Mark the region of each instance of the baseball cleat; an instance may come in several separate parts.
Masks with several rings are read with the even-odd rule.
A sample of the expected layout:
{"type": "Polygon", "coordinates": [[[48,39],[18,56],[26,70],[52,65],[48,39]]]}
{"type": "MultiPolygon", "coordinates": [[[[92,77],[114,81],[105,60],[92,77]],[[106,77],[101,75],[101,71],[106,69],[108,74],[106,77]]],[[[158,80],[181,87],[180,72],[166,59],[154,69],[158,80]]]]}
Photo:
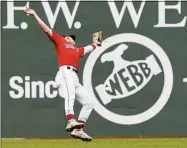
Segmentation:
{"type": "Polygon", "coordinates": [[[82,129],[75,129],[71,132],[71,136],[76,139],[79,139],[85,142],[88,142],[92,141],[92,137],[91,137],[85,133],[82,129]]]}
{"type": "Polygon", "coordinates": [[[84,123],[75,122],[77,121],[73,119],[69,121],[68,122],[66,129],[67,132],[71,132],[75,129],[80,129],[84,127],[84,123]]]}

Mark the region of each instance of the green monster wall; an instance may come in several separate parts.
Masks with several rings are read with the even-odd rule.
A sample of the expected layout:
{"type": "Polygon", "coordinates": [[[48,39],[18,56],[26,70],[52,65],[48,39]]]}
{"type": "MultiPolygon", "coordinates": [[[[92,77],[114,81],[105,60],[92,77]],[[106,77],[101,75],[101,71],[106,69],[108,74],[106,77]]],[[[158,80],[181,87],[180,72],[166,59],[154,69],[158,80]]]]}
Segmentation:
{"type": "MultiPolygon", "coordinates": [[[[98,100],[92,113],[86,125],[85,131],[94,136],[122,136],[126,137],[141,136],[187,136],[187,120],[186,116],[187,110],[187,84],[185,83],[187,75],[186,58],[187,60],[187,31],[186,27],[187,15],[187,2],[179,2],[174,2],[133,2],[125,2],[127,7],[123,15],[119,15],[122,9],[123,2],[118,2],[114,3],[110,2],[72,2],[62,3],[63,11],[60,10],[54,26],[50,20],[56,9],[60,4],[56,2],[30,2],[29,4],[47,24],[59,33],[74,33],[77,37],[77,46],[86,46],[92,42],[91,35],[93,32],[102,30],[104,34],[104,39],[103,46],[81,59],[79,72],[80,82],[84,84],[93,100],[98,100]],[[165,5],[173,6],[173,9],[165,9],[165,5]],[[74,11],[75,15],[74,20],[72,13],[74,11]],[[68,7],[63,7],[66,3],[68,7]],[[142,15],[137,16],[137,12],[142,15]],[[69,14],[70,16],[64,17],[69,14]],[[108,86],[107,90],[104,89],[108,86]]],[[[55,48],[48,38],[39,28],[35,20],[20,10],[12,11],[13,2],[2,2],[1,7],[2,20],[1,31],[2,36],[1,41],[2,45],[1,54],[2,60],[1,77],[2,137],[62,137],[68,135],[65,130],[66,124],[63,99],[58,95],[52,94],[56,89],[50,85],[54,80],[57,71],[58,71],[55,48]],[[34,88],[30,85],[37,81],[40,81],[40,87],[34,88]]],[[[14,2],[15,7],[24,7],[27,2],[14,2]]],[[[81,107],[76,101],[75,106],[76,115],[77,117],[81,107]]]]}

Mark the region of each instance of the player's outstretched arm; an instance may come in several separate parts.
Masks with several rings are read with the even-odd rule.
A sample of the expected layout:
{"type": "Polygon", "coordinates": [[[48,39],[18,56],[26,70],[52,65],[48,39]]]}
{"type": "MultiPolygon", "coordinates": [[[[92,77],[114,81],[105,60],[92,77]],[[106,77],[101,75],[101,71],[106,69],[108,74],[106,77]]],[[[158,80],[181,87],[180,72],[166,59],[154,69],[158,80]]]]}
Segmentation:
{"type": "Polygon", "coordinates": [[[79,56],[82,57],[86,54],[89,53],[94,50],[97,46],[101,46],[102,42],[103,35],[102,31],[98,31],[100,32],[95,32],[93,35],[93,39],[92,37],[93,43],[85,47],[79,48],[79,56]]]}
{"type": "Polygon", "coordinates": [[[91,52],[98,46],[100,46],[100,42],[99,45],[97,43],[93,43],[84,47],[79,48],[79,56],[82,57],[87,54],[91,52]]]}
{"type": "Polygon", "coordinates": [[[97,46],[97,44],[95,43],[93,43],[87,46],[83,47],[84,49],[84,55],[93,51],[97,46]]]}
{"type": "Polygon", "coordinates": [[[42,31],[44,31],[48,36],[52,37],[52,31],[40,18],[35,11],[29,8],[26,8],[25,11],[25,13],[30,15],[34,17],[38,23],[42,31]]]}

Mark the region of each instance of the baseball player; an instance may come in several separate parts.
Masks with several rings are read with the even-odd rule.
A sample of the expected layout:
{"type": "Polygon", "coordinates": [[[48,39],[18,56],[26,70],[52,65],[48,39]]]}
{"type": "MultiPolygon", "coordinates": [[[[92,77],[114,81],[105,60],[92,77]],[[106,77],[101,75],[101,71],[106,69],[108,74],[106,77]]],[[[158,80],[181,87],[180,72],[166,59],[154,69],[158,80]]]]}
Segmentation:
{"type": "Polygon", "coordinates": [[[42,31],[45,32],[50,39],[54,44],[56,48],[58,62],[59,70],[56,76],[55,81],[59,89],[59,92],[63,97],[65,101],[65,110],[67,121],[67,125],[66,130],[67,132],[71,132],[71,136],[75,138],[78,138],[84,141],[91,141],[92,139],[93,138],[86,134],[83,130],[84,125],[93,109],[93,103],[84,87],[80,84],[79,79],[77,75],[79,66],[79,61],[80,57],[82,57],[86,54],[94,50],[96,47],[101,45],[101,33],[100,36],[100,40],[94,40],[94,43],[91,44],[85,47],[79,48],[76,45],[75,40],[75,36],[73,35],[60,35],[54,31],[49,28],[40,18],[36,13],[35,11],[29,8],[26,8],[25,11],[26,14],[33,16],[39,25],[42,31]],[[75,120],[74,115],[74,105],[75,99],[80,103],[81,103],[83,107],[82,108],[79,115],[78,120],[75,120]]]}

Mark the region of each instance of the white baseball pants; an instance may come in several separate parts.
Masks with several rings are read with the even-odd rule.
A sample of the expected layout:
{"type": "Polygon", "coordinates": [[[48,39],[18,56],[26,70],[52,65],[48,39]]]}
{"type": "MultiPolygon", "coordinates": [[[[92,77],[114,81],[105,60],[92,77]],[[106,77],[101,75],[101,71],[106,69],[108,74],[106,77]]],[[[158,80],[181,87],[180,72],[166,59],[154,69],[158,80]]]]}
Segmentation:
{"type": "MultiPolygon", "coordinates": [[[[70,114],[73,114],[74,116],[74,105],[75,99],[80,103],[81,103],[83,107],[82,108],[80,112],[78,120],[86,122],[90,114],[93,109],[93,102],[90,98],[89,95],[83,86],[79,83],[79,79],[76,73],[71,69],[67,69],[68,66],[60,66],[59,71],[58,71],[56,76],[55,81],[59,89],[60,96],[62,96],[65,100],[65,110],[66,116],[70,114]]],[[[69,66],[69,67],[74,68],[70,66],[69,66]]]]}

